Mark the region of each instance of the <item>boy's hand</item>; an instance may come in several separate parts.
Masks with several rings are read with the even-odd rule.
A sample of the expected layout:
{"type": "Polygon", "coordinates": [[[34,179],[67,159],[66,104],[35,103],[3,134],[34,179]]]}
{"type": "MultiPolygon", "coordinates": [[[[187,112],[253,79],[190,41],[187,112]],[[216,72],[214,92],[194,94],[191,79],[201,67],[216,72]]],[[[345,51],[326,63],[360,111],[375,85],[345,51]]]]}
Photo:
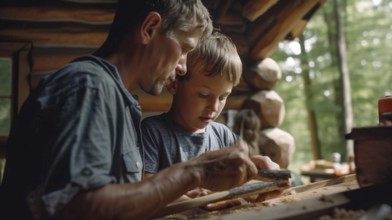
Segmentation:
{"type": "Polygon", "coordinates": [[[251,159],[257,168],[261,170],[279,170],[280,168],[280,166],[276,163],[271,160],[268,156],[254,155],[251,159]]]}

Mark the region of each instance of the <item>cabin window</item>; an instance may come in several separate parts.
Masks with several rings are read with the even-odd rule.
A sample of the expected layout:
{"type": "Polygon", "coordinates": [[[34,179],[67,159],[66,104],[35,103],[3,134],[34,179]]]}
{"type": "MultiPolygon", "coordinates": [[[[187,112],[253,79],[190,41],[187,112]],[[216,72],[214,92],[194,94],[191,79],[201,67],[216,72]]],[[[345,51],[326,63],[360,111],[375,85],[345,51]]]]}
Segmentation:
{"type": "MultiPolygon", "coordinates": [[[[0,160],[5,157],[5,147],[11,127],[15,117],[29,94],[31,89],[30,82],[30,78],[32,70],[31,54],[32,50],[32,44],[29,42],[8,42],[0,41],[0,160]]],[[[0,162],[0,172],[1,170],[1,160],[0,162]]]]}
{"type": "Polygon", "coordinates": [[[0,41],[0,183],[1,183],[5,162],[5,146],[14,118],[30,92],[30,78],[32,66],[31,58],[32,44],[29,42],[4,42],[0,41]]]}
{"type": "MultiPolygon", "coordinates": [[[[12,58],[4,58],[0,57],[0,136],[3,140],[8,135],[11,125],[11,113],[12,93],[12,58]]],[[[4,169],[4,159],[0,158],[0,184],[1,182],[4,169]]]]}
{"type": "Polygon", "coordinates": [[[10,58],[6,58],[0,57],[0,136],[3,137],[8,136],[9,130],[10,132],[11,122],[11,116],[12,94],[12,59],[10,58]]]}

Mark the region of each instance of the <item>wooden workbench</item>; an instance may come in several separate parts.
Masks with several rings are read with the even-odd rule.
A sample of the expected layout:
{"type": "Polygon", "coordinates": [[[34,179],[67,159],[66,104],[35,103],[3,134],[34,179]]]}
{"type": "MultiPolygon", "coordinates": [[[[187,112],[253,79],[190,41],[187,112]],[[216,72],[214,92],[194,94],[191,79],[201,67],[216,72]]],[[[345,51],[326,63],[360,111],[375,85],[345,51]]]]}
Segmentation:
{"type": "Polygon", "coordinates": [[[328,180],[308,184],[290,188],[284,191],[279,197],[259,203],[247,203],[239,206],[217,211],[207,211],[200,209],[187,210],[182,212],[167,216],[161,219],[190,219],[188,220],[203,219],[236,220],[240,219],[253,220],[258,220],[262,218],[263,220],[274,219],[317,219],[319,216],[330,213],[337,207],[360,207],[369,208],[369,204],[383,201],[376,195],[379,193],[387,199],[389,204],[391,196],[388,193],[384,196],[384,189],[374,191],[366,192],[367,189],[361,189],[357,182],[355,174],[349,175],[328,180]],[[361,199],[361,195],[369,197],[367,205],[358,203],[361,199]],[[376,196],[375,201],[370,200],[372,196],[376,196]]]}

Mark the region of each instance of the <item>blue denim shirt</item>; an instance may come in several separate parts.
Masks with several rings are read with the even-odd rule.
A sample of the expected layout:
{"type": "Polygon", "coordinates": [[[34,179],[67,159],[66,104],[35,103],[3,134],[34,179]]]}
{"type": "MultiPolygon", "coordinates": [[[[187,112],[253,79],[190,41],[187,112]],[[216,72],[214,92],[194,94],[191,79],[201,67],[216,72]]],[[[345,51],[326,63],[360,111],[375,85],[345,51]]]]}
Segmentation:
{"type": "Polygon", "coordinates": [[[45,77],[38,87],[37,91],[29,97],[22,109],[15,126],[12,130],[7,148],[7,163],[2,188],[4,198],[10,199],[8,205],[12,208],[25,204],[26,197],[29,193],[38,189],[43,192],[41,197],[48,212],[54,214],[65,205],[81,190],[95,189],[110,183],[124,183],[142,180],[143,160],[143,149],[141,144],[140,127],[141,112],[139,103],[124,87],[116,67],[97,57],[87,56],[74,61],[52,74],[45,77]]]}

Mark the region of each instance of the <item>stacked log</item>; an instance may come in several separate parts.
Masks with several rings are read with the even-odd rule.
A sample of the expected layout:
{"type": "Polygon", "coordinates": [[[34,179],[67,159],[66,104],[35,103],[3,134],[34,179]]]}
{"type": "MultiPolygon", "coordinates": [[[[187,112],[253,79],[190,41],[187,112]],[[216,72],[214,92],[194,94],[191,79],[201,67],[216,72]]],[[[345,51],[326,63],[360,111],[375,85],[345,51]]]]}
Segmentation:
{"type": "Polygon", "coordinates": [[[275,91],[273,89],[276,84],[282,77],[280,67],[272,58],[266,58],[255,64],[251,66],[248,71],[245,71],[243,77],[245,81],[249,86],[252,92],[249,98],[244,101],[242,108],[249,109],[253,109],[259,117],[261,122],[261,129],[271,128],[280,126],[283,121],[285,114],[285,109],[283,101],[279,94],[275,91]]]}
{"type": "Polygon", "coordinates": [[[260,154],[269,156],[274,161],[279,164],[282,168],[287,168],[295,150],[295,141],[293,137],[289,132],[285,131],[279,127],[282,123],[284,119],[285,113],[284,101],[274,89],[275,86],[282,77],[281,70],[278,64],[272,58],[266,58],[250,66],[243,74],[244,83],[247,84],[250,94],[247,98],[243,100],[242,106],[235,117],[233,127],[233,131],[240,135],[249,145],[253,154],[260,154]],[[257,137],[250,135],[252,129],[257,133],[257,137]],[[260,123],[252,123],[252,120],[257,121],[260,123]],[[248,111],[255,112],[252,114],[248,111]]]}
{"type": "Polygon", "coordinates": [[[266,129],[260,130],[260,134],[258,143],[260,154],[269,156],[273,161],[279,164],[282,169],[287,169],[289,165],[295,151],[295,141],[293,136],[289,133],[279,128],[270,128],[266,129]]]}
{"type": "Polygon", "coordinates": [[[253,109],[258,116],[261,122],[261,127],[264,128],[278,127],[283,121],[285,113],[284,104],[282,98],[273,90],[262,90],[257,92],[247,99],[244,104],[243,108],[248,109],[253,109]]]}

